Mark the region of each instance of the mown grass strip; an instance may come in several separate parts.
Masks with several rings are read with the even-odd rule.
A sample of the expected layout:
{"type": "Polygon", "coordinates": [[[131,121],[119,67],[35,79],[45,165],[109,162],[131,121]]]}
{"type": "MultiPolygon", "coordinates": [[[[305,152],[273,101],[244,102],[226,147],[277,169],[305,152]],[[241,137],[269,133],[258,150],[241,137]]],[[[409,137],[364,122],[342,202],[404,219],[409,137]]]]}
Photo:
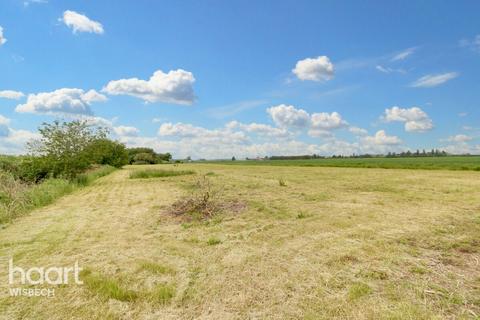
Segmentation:
{"type": "Polygon", "coordinates": [[[148,169],[144,170],[135,170],[130,173],[130,179],[145,179],[152,178],[169,177],[195,174],[195,172],[191,170],[173,170],[153,169],[148,169]]]}

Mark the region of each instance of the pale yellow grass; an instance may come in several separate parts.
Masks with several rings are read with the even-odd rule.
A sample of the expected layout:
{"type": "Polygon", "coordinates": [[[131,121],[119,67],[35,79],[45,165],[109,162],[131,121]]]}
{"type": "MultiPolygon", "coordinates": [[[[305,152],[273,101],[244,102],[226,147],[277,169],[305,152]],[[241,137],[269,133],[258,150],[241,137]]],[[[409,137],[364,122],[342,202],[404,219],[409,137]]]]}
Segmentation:
{"type": "MultiPolygon", "coordinates": [[[[129,171],[140,167],[129,167],[100,179],[92,185],[15,221],[0,232],[0,317],[4,319],[451,319],[474,319],[480,315],[480,172],[324,168],[223,166],[206,164],[179,165],[179,170],[195,170],[197,175],[138,180],[129,179],[129,171]],[[135,299],[122,301],[110,297],[91,285],[67,285],[56,288],[55,298],[8,297],[7,262],[11,256],[17,266],[71,266],[77,259],[81,266],[102,277],[110,279],[124,289],[136,293],[135,299]],[[166,213],[168,206],[188,191],[188,187],[199,175],[214,171],[209,177],[214,184],[222,186],[226,198],[246,201],[249,207],[241,213],[202,223],[183,224],[166,213]],[[173,298],[164,301],[154,297],[160,285],[175,289],[173,298]],[[286,186],[279,186],[279,179],[284,179],[286,186]]],[[[163,164],[161,168],[178,169],[163,164]]]]}

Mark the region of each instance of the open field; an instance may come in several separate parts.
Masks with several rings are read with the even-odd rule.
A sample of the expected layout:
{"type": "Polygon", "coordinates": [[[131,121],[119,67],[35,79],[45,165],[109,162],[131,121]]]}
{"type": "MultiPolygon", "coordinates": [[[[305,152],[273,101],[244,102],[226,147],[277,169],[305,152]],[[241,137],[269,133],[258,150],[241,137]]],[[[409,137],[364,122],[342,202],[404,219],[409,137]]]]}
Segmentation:
{"type": "Polygon", "coordinates": [[[90,185],[16,220],[0,231],[0,309],[0,319],[478,319],[480,309],[480,172],[472,171],[371,169],[213,164],[193,164],[178,165],[130,166],[95,181],[90,185]],[[76,260],[84,270],[82,274],[83,285],[68,284],[56,287],[55,297],[12,297],[8,296],[7,267],[11,256],[16,266],[29,267],[72,266],[76,260]],[[227,212],[206,222],[186,222],[168,213],[169,206],[189,192],[197,179],[205,174],[222,192],[220,199],[244,201],[247,209],[233,214],[227,212]],[[196,174],[145,179],[130,179],[131,171],[144,169],[193,170],[196,174]]]}
{"type": "Polygon", "coordinates": [[[215,163],[241,165],[257,165],[280,166],[328,167],[342,167],[365,168],[403,169],[447,170],[469,170],[480,171],[480,156],[449,156],[445,157],[421,157],[399,158],[336,158],[320,159],[298,160],[274,160],[220,161],[215,163]]]}

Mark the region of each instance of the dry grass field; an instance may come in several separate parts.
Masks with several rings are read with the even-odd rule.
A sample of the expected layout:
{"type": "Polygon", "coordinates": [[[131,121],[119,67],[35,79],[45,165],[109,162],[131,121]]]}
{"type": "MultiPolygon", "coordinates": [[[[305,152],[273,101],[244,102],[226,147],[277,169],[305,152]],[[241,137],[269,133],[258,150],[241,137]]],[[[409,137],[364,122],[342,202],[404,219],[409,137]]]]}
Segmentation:
{"type": "Polygon", "coordinates": [[[0,319],[478,319],[480,315],[480,171],[415,170],[263,166],[235,166],[215,164],[183,164],[176,167],[162,164],[156,167],[171,170],[194,170],[195,174],[143,179],[130,179],[131,170],[144,170],[143,166],[127,167],[99,179],[91,185],[18,219],[0,231],[0,319]],[[69,284],[55,287],[55,297],[12,297],[8,294],[7,269],[9,257],[20,267],[72,266],[76,260],[84,269],[81,276],[84,285],[69,284]],[[204,175],[219,193],[218,201],[244,203],[243,210],[227,211],[206,220],[196,221],[173,215],[168,211],[173,203],[191,191],[196,181],[204,175]]]}

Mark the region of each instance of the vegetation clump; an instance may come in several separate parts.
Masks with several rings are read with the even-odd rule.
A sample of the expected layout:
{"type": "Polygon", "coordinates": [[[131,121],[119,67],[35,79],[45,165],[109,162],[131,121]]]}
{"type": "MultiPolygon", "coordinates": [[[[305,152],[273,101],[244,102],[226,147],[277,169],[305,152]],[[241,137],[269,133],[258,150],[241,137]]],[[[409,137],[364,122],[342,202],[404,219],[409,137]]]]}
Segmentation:
{"type": "Polygon", "coordinates": [[[241,211],[245,208],[245,204],[239,200],[231,201],[224,199],[221,186],[215,186],[206,175],[196,181],[191,191],[188,195],[177,201],[171,206],[170,211],[173,215],[189,220],[200,220],[209,219],[227,211],[236,213],[241,211]]]}

